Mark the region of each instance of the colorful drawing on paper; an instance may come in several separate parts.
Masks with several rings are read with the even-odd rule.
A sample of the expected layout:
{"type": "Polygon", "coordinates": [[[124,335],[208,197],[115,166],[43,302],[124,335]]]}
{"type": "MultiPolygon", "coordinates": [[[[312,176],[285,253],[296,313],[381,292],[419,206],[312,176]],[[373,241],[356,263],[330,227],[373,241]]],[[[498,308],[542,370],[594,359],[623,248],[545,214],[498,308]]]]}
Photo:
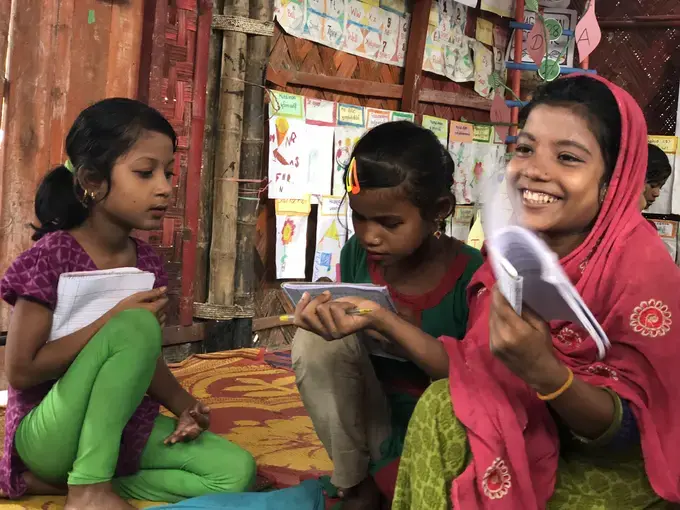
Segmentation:
{"type": "Polygon", "coordinates": [[[363,127],[343,126],[337,126],[335,129],[335,138],[333,178],[333,195],[342,195],[346,192],[344,177],[345,172],[349,164],[352,151],[355,145],[367,130],[363,127]]]}
{"type": "Polygon", "coordinates": [[[300,119],[275,116],[270,118],[268,171],[269,183],[269,198],[299,198],[305,193],[306,187],[307,169],[310,145],[306,139],[307,134],[305,121],[300,119]]]}
{"type": "Polygon", "coordinates": [[[305,277],[305,263],[306,243],[308,216],[298,215],[276,215],[276,270],[278,279],[296,279],[305,277]]]}
{"type": "Polygon", "coordinates": [[[339,269],[341,250],[347,240],[346,218],[348,200],[342,196],[323,196],[320,203],[317,222],[316,241],[313,275],[313,282],[324,277],[336,282],[339,269]]]}

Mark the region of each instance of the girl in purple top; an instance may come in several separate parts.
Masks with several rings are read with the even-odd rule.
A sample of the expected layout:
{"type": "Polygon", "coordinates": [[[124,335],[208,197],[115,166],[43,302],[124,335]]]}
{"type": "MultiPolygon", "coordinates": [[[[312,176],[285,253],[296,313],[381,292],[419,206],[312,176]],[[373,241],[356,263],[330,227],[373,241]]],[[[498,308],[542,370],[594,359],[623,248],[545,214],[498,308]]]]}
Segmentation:
{"type": "Polygon", "coordinates": [[[123,498],[173,502],[210,493],[248,490],[256,474],[253,456],[228,441],[208,431],[210,409],[186,392],[168,369],[161,355],[161,327],[165,319],[167,277],[160,260],[149,245],[129,237],[133,229],[148,230],[159,229],[170,199],[176,137],[173,128],[159,112],[137,101],[126,99],[106,99],[82,111],[66,139],[67,163],[50,171],[36,192],[35,211],[41,226],[35,227],[35,245],[14,262],[0,283],[0,296],[14,308],[7,339],[5,367],[10,386],[6,418],[5,454],[0,463],[0,489],[6,497],[16,498],[26,494],[54,494],[68,492],[66,510],[115,509],[133,509],[123,498]],[[156,274],[156,289],[131,296],[90,325],[67,336],[48,342],[61,273],[116,268],[133,267],[156,274]],[[169,409],[178,420],[159,415],[159,404],[169,409]]]}

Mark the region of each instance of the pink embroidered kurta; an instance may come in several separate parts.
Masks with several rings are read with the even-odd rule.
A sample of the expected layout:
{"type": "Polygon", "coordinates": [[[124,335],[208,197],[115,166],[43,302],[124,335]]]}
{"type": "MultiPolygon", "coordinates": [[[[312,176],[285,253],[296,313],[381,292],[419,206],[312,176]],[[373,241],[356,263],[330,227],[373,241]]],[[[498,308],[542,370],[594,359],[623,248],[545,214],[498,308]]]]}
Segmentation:
{"type": "MultiPolygon", "coordinates": [[[[98,270],[93,261],[72,235],[62,230],[46,235],[31,248],[18,257],[10,267],[0,283],[0,297],[13,307],[19,297],[42,303],[52,309],[56,306],[58,281],[62,273],[98,270]]],[[[15,448],[14,437],[21,420],[40,403],[55,382],[51,381],[23,391],[9,387],[5,421],[4,455],[0,461],[0,489],[10,498],[20,498],[27,490],[21,474],[26,470],[15,448]]],[[[121,447],[116,472],[117,476],[129,475],[138,471],[141,454],[150,434],[159,411],[159,404],[146,396],[125,427],[121,439],[121,447]]],[[[137,268],[156,274],[155,287],[167,286],[167,277],[160,258],[150,245],[136,239],[137,251],[137,268]]]]}

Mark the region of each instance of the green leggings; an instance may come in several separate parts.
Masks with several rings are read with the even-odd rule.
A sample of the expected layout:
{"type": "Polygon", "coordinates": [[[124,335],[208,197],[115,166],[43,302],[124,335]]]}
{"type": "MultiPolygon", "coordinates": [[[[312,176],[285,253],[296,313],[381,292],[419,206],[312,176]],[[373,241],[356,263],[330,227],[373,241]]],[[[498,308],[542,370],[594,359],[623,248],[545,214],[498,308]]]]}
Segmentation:
{"type": "Polygon", "coordinates": [[[153,430],[141,456],[140,471],[130,476],[114,478],[119,452],[122,431],[143,398],[150,384],[161,349],[161,331],[155,316],[144,310],[130,310],[122,313],[111,319],[91,340],[80,353],[66,373],[57,381],[41,403],[20,422],[15,438],[15,445],[22,460],[33,473],[46,482],[79,485],[113,481],[114,488],[122,497],[152,501],[173,502],[210,493],[241,492],[249,489],[254,481],[256,468],[253,457],[240,447],[213,433],[205,432],[194,441],[167,446],[162,442],[174,429],[176,420],[160,415],[156,418],[153,430]]]}

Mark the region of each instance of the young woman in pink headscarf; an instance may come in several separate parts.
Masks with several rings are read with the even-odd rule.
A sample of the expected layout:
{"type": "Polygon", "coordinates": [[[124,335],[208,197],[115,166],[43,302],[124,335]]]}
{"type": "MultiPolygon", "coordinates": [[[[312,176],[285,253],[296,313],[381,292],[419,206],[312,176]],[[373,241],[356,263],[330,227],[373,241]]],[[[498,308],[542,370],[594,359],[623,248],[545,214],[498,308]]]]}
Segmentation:
{"type": "Polygon", "coordinates": [[[646,124],[640,108],[628,93],[600,78],[578,75],[544,85],[521,114],[522,127],[515,154],[507,169],[508,186],[514,188],[524,225],[541,237],[560,259],[561,265],[605,331],[613,347],[599,360],[595,343],[579,325],[562,322],[547,323],[527,309],[519,317],[499,293],[488,261],[474,276],[467,290],[471,313],[464,341],[442,338],[441,344],[416,340],[425,334],[407,324],[384,327],[379,309],[367,317],[347,316],[343,311],[353,306],[370,307],[371,303],[329,303],[337,327],[359,320],[417,352],[414,356],[433,378],[450,377],[432,384],[420,400],[409,425],[393,505],[395,510],[494,509],[631,509],[665,508],[665,501],[680,502],[680,392],[676,367],[680,361],[680,336],[676,323],[680,318],[680,274],[654,229],[641,217],[638,201],[644,185],[647,155],[646,124]]]}

